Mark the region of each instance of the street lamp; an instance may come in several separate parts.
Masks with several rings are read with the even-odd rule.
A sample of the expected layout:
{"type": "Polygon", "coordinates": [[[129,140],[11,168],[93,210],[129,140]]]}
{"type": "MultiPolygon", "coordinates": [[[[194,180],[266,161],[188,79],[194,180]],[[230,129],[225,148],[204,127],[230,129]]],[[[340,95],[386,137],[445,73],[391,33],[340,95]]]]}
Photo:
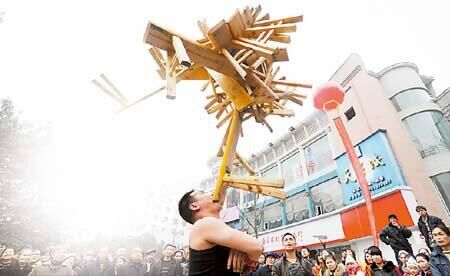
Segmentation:
{"type": "Polygon", "coordinates": [[[330,81],[316,88],[313,94],[313,103],[316,108],[330,113],[340,136],[357,178],[365,199],[371,233],[374,245],[378,246],[378,239],[376,231],[375,217],[373,211],[372,201],[368,183],[364,175],[363,170],[356,153],[350,138],[341,118],[339,116],[337,110],[344,100],[345,92],[339,84],[330,81]]]}
{"type": "Polygon", "coordinates": [[[313,235],[313,237],[319,239],[319,240],[322,245],[324,250],[326,249],[326,241],[328,237],[325,235],[313,235]]]}

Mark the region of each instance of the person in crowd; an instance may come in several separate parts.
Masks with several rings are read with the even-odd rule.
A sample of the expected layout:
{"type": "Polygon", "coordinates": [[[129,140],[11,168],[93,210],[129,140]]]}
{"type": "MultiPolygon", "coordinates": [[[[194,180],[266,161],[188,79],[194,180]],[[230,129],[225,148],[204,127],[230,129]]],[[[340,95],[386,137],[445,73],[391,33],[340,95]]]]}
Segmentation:
{"type": "Polygon", "coordinates": [[[416,207],[416,211],[419,215],[419,218],[417,222],[418,227],[421,234],[424,238],[427,245],[432,251],[434,246],[436,246],[436,243],[433,238],[432,233],[432,229],[436,226],[440,224],[443,224],[442,219],[438,217],[429,215],[427,211],[426,207],[420,205],[416,207]]]}
{"type": "Polygon", "coordinates": [[[178,263],[180,263],[182,270],[182,274],[183,276],[188,275],[188,265],[184,256],[184,251],[180,249],[180,250],[175,251],[174,258],[178,263]]]}
{"type": "Polygon", "coordinates": [[[429,255],[427,255],[423,253],[418,253],[416,256],[416,260],[420,269],[420,274],[418,275],[425,276],[432,276],[431,268],[429,262],[429,255]]]}
{"type": "Polygon", "coordinates": [[[321,271],[325,272],[326,267],[322,254],[316,254],[316,257],[312,267],[312,269],[314,276],[323,276],[323,274],[321,274],[321,271]]]}
{"type": "Polygon", "coordinates": [[[371,266],[371,275],[374,276],[403,276],[400,270],[397,266],[396,267],[392,261],[385,261],[383,258],[382,252],[379,248],[375,246],[370,246],[369,249],[372,259],[373,262],[371,266]]]}
{"type": "Polygon", "coordinates": [[[408,261],[411,256],[408,252],[404,250],[400,250],[398,253],[398,258],[400,262],[399,265],[399,269],[403,272],[405,271],[406,265],[408,261]]]}
{"type": "Polygon", "coordinates": [[[175,246],[171,244],[167,244],[164,248],[163,255],[162,259],[156,262],[155,263],[152,267],[150,272],[150,276],[182,276],[182,272],[181,263],[178,262],[173,258],[175,253],[176,248],[175,246]]]}
{"type": "Polygon", "coordinates": [[[413,251],[408,239],[412,236],[412,232],[407,228],[399,224],[398,217],[394,214],[388,215],[389,223],[381,232],[379,236],[382,242],[391,247],[394,252],[398,264],[401,265],[398,254],[400,250],[404,250],[413,256],[413,251]]]}
{"type": "Polygon", "coordinates": [[[146,252],[146,272],[145,276],[150,276],[150,273],[151,267],[156,261],[156,251],[155,249],[151,249],[146,252]]]}
{"type": "Polygon", "coordinates": [[[30,264],[34,267],[42,264],[41,259],[41,254],[40,250],[33,250],[31,255],[30,258],[30,264]]]}
{"type": "Polygon", "coordinates": [[[366,276],[371,276],[371,267],[372,263],[373,263],[371,254],[370,253],[369,249],[365,249],[363,253],[364,253],[364,262],[361,263],[361,267],[363,271],[364,271],[366,276]]]}
{"type": "Polygon", "coordinates": [[[265,257],[265,264],[259,266],[255,273],[254,272],[254,276],[271,276],[272,274],[272,268],[276,260],[277,255],[275,254],[277,253],[269,252],[265,257]]]}
{"type": "Polygon", "coordinates": [[[125,264],[118,267],[117,270],[117,276],[144,276],[144,275],[146,271],[146,267],[144,263],[143,264],[143,259],[144,257],[142,253],[137,251],[132,251],[129,262],[125,264]]]}
{"type": "Polygon", "coordinates": [[[254,266],[254,267],[249,268],[249,271],[247,272],[247,276],[254,276],[256,271],[257,271],[259,267],[265,265],[266,257],[264,254],[261,254],[254,266]]]}
{"type": "Polygon", "coordinates": [[[308,247],[304,246],[303,245],[300,249],[300,251],[302,258],[310,262],[311,263],[312,263],[310,251],[308,247]]]}
{"type": "Polygon", "coordinates": [[[325,271],[323,275],[326,276],[343,276],[345,272],[345,267],[342,263],[338,263],[334,254],[330,253],[324,258],[326,267],[325,271]]]}
{"type": "Polygon", "coordinates": [[[406,265],[404,268],[404,276],[420,276],[420,269],[418,264],[412,255],[411,255],[406,263],[406,265]]]}
{"type": "MultiPolygon", "coordinates": [[[[125,256],[117,256],[115,260],[115,275],[119,275],[118,274],[119,269],[123,269],[121,268],[124,267],[127,265],[128,261],[125,256]]],[[[123,268],[124,269],[126,268],[123,268]]]]}
{"type": "Polygon", "coordinates": [[[352,255],[354,254],[347,253],[347,256],[345,262],[345,276],[364,276],[366,275],[364,271],[363,271],[361,267],[352,255]]]}
{"type": "Polygon", "coordinates": [[[114,266],[110,261],[108,257],[109,257],[109,252],[107,248],[103,248],[98,251],[96,258],[86,263],[81,270],[81,273],[77,276],[107,276],[114,275],[115,271],[114,266]]]}
{"type": "Polygon", "coordinates": [[[65,256],[64,251],[60,248],[54,248],[49,251],[50,261],[46,262],[39,266],[33,267],[29,275],[30,276],[74,276],[77,274],[70,267],[62,265],[65,260],[65,256]]]}
{"type": "Polygon", "coordinates": [[[450,230],[443,224],[434,227],[432,231],[433,238],[436,242],[437,246],[436,246],[431,254],[430,261],[431,268],[433,276],[445,276],[450,275],[450,230]]]}
{"type": "Polygon", "coordinates": [[[347,256],[347,250],[343,250],[341,253],[341,263],[345,265],[345,261],[347,256]]]}
{"type": "Polygon", "coordinates": [[[29,248],[23,248],[19,253],[16,260],[13,261],[10,268],[8,272],[8,275],[13,276],[26,276],[31,272],[32,268],[32,267],[30,263],[32,250],[29,248]]]}
{"type": "Polygon", "coordinates": [[[418,253],[421,253],[427,255],[429,258],[431,255],[430,249],[426,248],[420,248],[418,251],[418,253]]]}
{"type": "Polygon", "coordinates": [[[272,268],[272,276],[288,276],[292,275],[305,276],[312,276],[312,266],[310,262],[305,259],[303,259],[296,249],[296,239],[294,235],[288,232],[282,236],[282,243],[285,252],[283,257],[275,262],[272,268]]]}
{"type": "Polygon", "coordinates": [[[214,202],[211,194],[192,190],[183,195],[179,202],[178,208],[181,217],[188,223],[193,224],[189,239],[190,248],[189,257],[189,273],[192,275],[232,275],[243,271],[245,263],[251,261],[256,262],[263,251],[263,245],[258,239],[230,227],[220,220],[220,212],[222,208],[223,202],[214,202]]]}

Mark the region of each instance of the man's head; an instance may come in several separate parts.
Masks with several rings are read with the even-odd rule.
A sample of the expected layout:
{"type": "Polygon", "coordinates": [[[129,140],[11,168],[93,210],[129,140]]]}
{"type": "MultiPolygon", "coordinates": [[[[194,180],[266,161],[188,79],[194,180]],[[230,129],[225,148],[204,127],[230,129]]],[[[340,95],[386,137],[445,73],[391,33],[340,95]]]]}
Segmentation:
{"type": "Polygon", "coordinates": [[[25,249],[22,249],[18,256],[18,260],[19,264],[26,264],[31,262],[32,249],[28,248],[23,248],[25,249]]]}
{"type": "Polygon", "coordinates": [[[382,251],[377,247],[376,246],[372,246],[368,249],[372,257],[372,261],[376,264],[378,265],[383,263],[382,251]]]}
{"type": "Polygon", "coordinates": [[[176,249],[176,247],[175,246],[171,244],[167,244],[164,248],[163,254],[165,258],[172,258],[174,256],[176,249]]]}
{"type": "Polygon", "coordinates": [[[138,264],[142,262],[143,260],[143,254],[137,251],[135,251],[133,250],[130,256],[130,261],[135,264],[138,264]]]}
{"type": "Polygon", "coordinates": [[[178,250],[176,251],[175,251],[174,255],[174,259],[178,262],[183,262],[184,260],[184,252],[182,250],[178,250]]]}
{"type": "Polygon", "coordinates": [[[269,252],[266,257],[266,262],[265,260],[266,265],[271,266],[275,263],[277,255],[275,254],[277,253],[269,252]]]}
{"type": "Polygon", "coordinates": [[[284,247],[285,251],[290,251],[295,250],[296,246],[296,240],[295,236],[291,233],[287,232],[282,237],[282,243],[284,247]]]}
{"type": "Polygon", "coordinates": [[[421,217],[425,217],[429,214],[427,214],[427,210],[426,207],[420,205],[416,207],[416,211],[419,215],[421,217]]]}
{"type": "Polygon", "coordinates": [[[394,214],[390,214],[388,217],[390,225],[391,224],[398,224],[398,219],[396,215],[394,214]]]}
{"type": "Polygon", "coordinates": [[[151,249],[146,252],[146,258],[149,263],[154,263],[156,259],[156,251],[155,249],[151,249]]]}
{"type": "Polygon", "coordinates": [[[124,248],[118,248],[116,252],[116,254],[119,258],[119,256],[121,257],[126,255],[126,249],[124,248]]]}
{"type": "Polygon", "coordinates": [[[265,262],[266,256],[263,254],[262,253],[258,259],[258,263],[261,264],[265,264],[265,262]]]}
{"type": "Polygon", "coordinates": [[[190,190],[190,191],[184,194],[180,200],[178,206],[180,216],[188,223],[192,224],[199,219],[204,217],[213,216],[218,217],[220,213],[222,206],[222,202],[213,202],[212,194],[201,191],[190,190]]]}
{"type": "Polygon", "coordinates": [[[301,252],[301,256],[304,258],[309,258],[310,256],[310,252],[308,248],[306,247],[301,247],[300,252],[301,252]]]}

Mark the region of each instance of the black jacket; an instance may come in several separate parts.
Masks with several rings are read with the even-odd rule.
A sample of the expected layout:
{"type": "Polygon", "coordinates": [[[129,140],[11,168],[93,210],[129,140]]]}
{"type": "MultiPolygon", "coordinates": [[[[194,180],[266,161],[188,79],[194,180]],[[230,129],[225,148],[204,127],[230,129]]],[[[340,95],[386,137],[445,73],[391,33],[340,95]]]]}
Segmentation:
{"type": "Polygon", "coordinates": [[[144,273],[146,273],[146,265],[142,264],[137,264],[129,263],[118,267],[117,270],[117,276],[144,276],[144,273]]]}
{"type": "MultiPolygon", "coordinates": [[[[425,222],[423,222],[421,217],[419,217],[418,222],[417,222],[419,230],[424,237],[427,245],[431,248],[431,242],[429,237],[427,233],[427,228],[425,222]]],[[[440,218],[433,216],[428,215],[428,223],[430,228],[430,232],[436,225],[440,224],[443,224],[442,220],[440,218]]]]}
{"type": "Polygon", "coordinates": [[[256,276],[271,276],[272,274],[272,269],[268,269],[270,268],[266,265],[261,265],[256,271],[253,275],[256,276]]]}
{"type": "MultiPolygon", "coordinates": [[[[285,255],[284,257],[276,261],[272,268],[272,275],[275,276],[287,276],[289,275],[288,266],[288,262],[285,255]]],[[[303,258],[297,253],[296,252],[297,257],[300,261],[300,263],[302,268],[301,275],[304,276],[313,276],[312,267],[310,262],[303,258]]]]}
{"type": "Polygon", "coordinates": [[[107,262],[102,265],[101,263],[93,262],[89,262],[85,264],[81,270],[77,275],[80,276],[115,276],[115,270],[112,264],[108,262],[107,262]]]}
{"type": "Polygon", "coordinates": [[[398,228],[390,224],[384,228],[381,232],[379,236],[382,241],[387,245],[390,245],[392,249],[397,250],[405,250],[409,252],[408,249],[412,247],[408,241],[408,238],[412,236],[412,232],[408,229],[402,226],[398,228]]]}
{"type": "Polygon", "coordinates": [[[371,266],[371,275],[374,276],[402,276],[402,274],[399,269],[399,268],[394,265],[391,261],[386,261],[381,269],[374,263],[371,266]]]}
{"type": "MultiPolygon", "coordinates": [[[[168,276],[183,276],[181,265],[181,264],[172,259],[170,262],[170,266],[168,274],[168,276]]],[[[159,260],[151,266],[150,275],[151,276],[160,276],[160,273],[162,260],[159,260]]]]}

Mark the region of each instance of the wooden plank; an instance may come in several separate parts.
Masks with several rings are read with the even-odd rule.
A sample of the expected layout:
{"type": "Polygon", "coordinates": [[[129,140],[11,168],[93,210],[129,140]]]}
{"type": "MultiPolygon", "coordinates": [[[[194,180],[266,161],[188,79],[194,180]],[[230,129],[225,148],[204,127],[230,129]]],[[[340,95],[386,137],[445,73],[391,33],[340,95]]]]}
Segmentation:
{"type": "MultiPolygon", "coordinates": [[[[197,21],[197,25],[199,28],[201,32],[201,33],[206,37],[204,38],[209,40],[208,36],[208,32],[209,28],[207,24],[206,19],[202,19],[204,20],[199,20],[197,21]]],[[[203,42],[202,42],[196,41],[200,43],[205,43],[203,42]]]]}
{"type": "Polygon", "coordinates": [[[226,49],[222,49],[222,53],[233,66],[235,69],[244,80],[245,78],[247,73],[245,71],[233,57],[226,49]]]}
{"type": "Polygon", "coordinates": [[[182,40],[186,50],[192,62],[211,69],[218,72],[234,77],[239,80],[243,81],[232,65],[227,60],[223,55],[199,44],[169,30],[157,25],[150,21],[147,26],[146,33],[144,39],[145,42],[155,47],[168,51],[174,51],[172,43],[172,36],[176,35],[182,40]]]}
{"type": "Polygon", "coordinates": [[[259,57],[256,61],[252,63],[250,67],[254,69],[255,70],[266,61],[265,57],[259,57]]]}
{"type": "Polygon", "coordinates": [[[237,40],[244,42],[245,43],[251,44],[260,48],[261,48],[274,52],[278,49],[275,47],[270,46],[265,43],[262,43],[256,40],[243,37],[241,37],[237,40]]]}
{"type": "Polygon", "coordinates": [[[262,9],[261,5],[258,5],[254,10],[252,14],[253,22],[254,23],[257,19],[257,18],[261,12],[262,10],[262,9]]]}
{"type": "Polygon", "coordinates": [[[284,116],[290,117],[295,116],[295,112],[289,109],[274,109],[270,112],[268,112],[269,115],[273,115],[284,116]]]}
{"type": "Polygon", "coordinates": [[[230,102],[230,100],[226,100],[226,101],[221,102],[214,106],[213,106],[207,110],[207,113],[210,114],[214,113],[222,108],[225,108],[230,102]]]}
{"type": "Polygon", "coordinates": [[[186,67],[191,67],[191,62],[189,57],[184,46],[182,41],[179,37],[175,36],[173,36],[172,39],[173,46],[175,50],[176,55],[180,64],[186,67]]]}
{"type": "Polygon", "coordinates": [[[246,28],[243,24],[240,17],[240,11],[238,10],[236,10],[232,17],[227,21],[228,24],[231,32],[234,38],[238,38],[241,37],[244,32],[246,28]]]}
{"type": "Polygon", "coordinates": [[[190,68],[186,68],[181,72],[176,75],[177,79],[177,82],[181,80],[208,80],[209,76],[205,69],[197,64],[193,64],[190,68]]]}
{"type": "Polygon", "coordinates": [[[150,46],[149,51],[154,60],[157,64],[160,69],[164,69],[165,71],[165,62],[164,58],[161,58],[157,53],[157,52],[156,48],[150,46]]]}
{"type": "Polygon", "coordinates": [[[171,99],[175,99],[176,97],[176,77],[174,72],[173,71],[174,67],[176,63],[176,58],[174,54],[170,52],[167,52],[167,56],[166,77],[166,98],[171,99]]]}
{"type": "Polygon", "coordinates": [[[246,49],[253,50],[256,54],[264,57],[271,62],[273,58],[274,52],[257,46],[252,44],[248,43],[238,40],[232,40],[233,45],[238,48],[241,49],[246,49]]]}
{"type": "Polygon", "coordinates": [[[113,83],[107,78],[105,74],[101,73],[100,76],[100,77],[112,90],[126,105],[128,105],[128,101],[125,97],[113,83]]]}
{"type": "Polygon", "coordinates": [[[229,112],[224,118],[220,120],[216,126],[216,128],[218,128],[222,127],[222,125],[226,123],[231,117],[232,116],[232,112],[229,112]]]}
{"type": "Polygon", "coordinates": [[[119,97],[110,91],[98,81],[94,79],[93,81],[92,79],[92,83],[95,85],[102,91],[119,103],[119,104],[123,106],[127,106],[127,103],[122,101],[119,97]]]}
{"type": "MultiPolygon", "coordinates": [[[[284,188],[285,183],[285,179],[271,179],[255,176],[250,176],[230,175],[225,175],[224,177],[224,181],[252,185],[268,187],[279,188],[284,188]]],[[[237,154],[236,156],[239,162],[242,157],[237,154]]],[[[250,168],[252,171],[254,170],[250,168]]],[[[242,159],[244,162],[245,160],[242,159]]]]}
{"type": "Polygon", "coordinates": [[[273,30],[274,30],[275,33],[279,33],[294,32],[296,31],[296,25],[294,24],[281,24],[283,25],[269,26],[256,27],[248,28],[245,30],[245,34],[252,36],[259,34],[262,32],[273,30]]]}
{"type": "Polygon", "coordinates": [[[289,43],[291,42],[290,37],[289,35],[285,34],[272,34],[269,38],[269,40],[284,43],[289,43]]]}
{"type": "Polygon", "coordinates": [[[279,99],[278,95],[276,95],[268,85],[258,77],[255,75],[254,71],[249,71],[249,77],[253,79],[256,83],[258,83],[261,88],[268,97],[273,97],[271,98],[279,99]]]}
{"type": "Polygon", "coordinates": [[[251,10],[249,6],[246,6],[241,14],[241,16],[246,26],[251,26],[253,25],[253,21],[252,14],[251,10]]]}
{"type": "Polygon", "coordinates": [[[228,49],[231,45],[231,41],[233,38],[232,34],[225,20],[222,20],[219,22],[208,31],[208,36],[215,46],[218,46],[217,49],[225,48],[228,49]]]}
{"type": "Polygon", "coordinates": [[[310,88],[312,88],[312,85],[308,84],[299,83],[290,81],[280,80],[272,80],[272,84],[275,85],[279,85],[295,87],[310,88]]]}
{"type": "Polygon", "coordinates": [[[270,18],[270,14],[269,13],[265,13],[264,15],[259,18],[254,22],[257,22],[267,20],[271,19],[270,18]]]}
{"type": "Polygon", "coordinates": [[[285,192],[276,188],[268,187],[263,187],[252,185],[238,183],[232,182],[226,182],[226,186],[230,187],[247,191],[261,194],[281,199],[285,199],[287,197],[286,196],[285,192]]]}
{"type": "Polygon", "coordinates": [[[266,20],[262,20],[258,21],[253,24],[255,27],[264,26],[268,26],[279,21],[282,21],[283,24],[294,23],[303,22],[303,15],[299,15],[299,16],[288,17],[279,19],[266,20]]]}

